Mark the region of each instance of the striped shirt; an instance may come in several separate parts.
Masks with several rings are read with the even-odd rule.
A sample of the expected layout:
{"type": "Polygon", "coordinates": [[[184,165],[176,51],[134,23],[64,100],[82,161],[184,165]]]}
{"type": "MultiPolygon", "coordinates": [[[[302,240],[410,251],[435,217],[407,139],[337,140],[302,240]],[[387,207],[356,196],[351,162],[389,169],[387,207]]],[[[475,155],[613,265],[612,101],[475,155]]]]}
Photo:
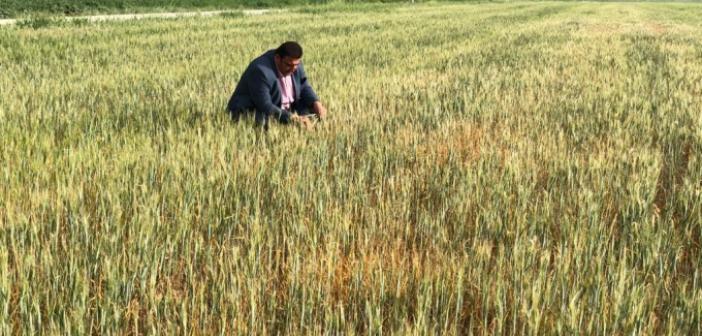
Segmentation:
{"type": "Polygon", "coordinates": [[[290,111],[291,107],[294,102],[294,92],[293,87],[292,74],[287,76],[281,77],[279,75],[278,79],[281,90],[281,107],[283,110],[290,111]]]}

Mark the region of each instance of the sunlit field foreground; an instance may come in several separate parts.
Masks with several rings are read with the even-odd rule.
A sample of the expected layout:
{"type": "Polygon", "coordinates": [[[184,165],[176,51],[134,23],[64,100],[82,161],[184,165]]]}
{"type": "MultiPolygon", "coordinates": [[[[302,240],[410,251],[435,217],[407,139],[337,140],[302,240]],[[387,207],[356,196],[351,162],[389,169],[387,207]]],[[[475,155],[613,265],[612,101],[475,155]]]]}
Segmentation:
{"type": "Polygon", "coordinates": [[[396,5],[312,8],[254,17],[230,16],[95,24],[67,24],[36,29],[16,27],[0,28],[0,335],[21,334],[342,334],[699,334],[702,315],[702,111],[702,4],[515,3],[503,4],[396,5]],[[266,135],[252,128],[250,119],[235,125],[222,110],[249,60],[289,38],[303,43],[305,65],[313,85],[329,109],[330,118],[310,132],[274,125],[266,135]]]}

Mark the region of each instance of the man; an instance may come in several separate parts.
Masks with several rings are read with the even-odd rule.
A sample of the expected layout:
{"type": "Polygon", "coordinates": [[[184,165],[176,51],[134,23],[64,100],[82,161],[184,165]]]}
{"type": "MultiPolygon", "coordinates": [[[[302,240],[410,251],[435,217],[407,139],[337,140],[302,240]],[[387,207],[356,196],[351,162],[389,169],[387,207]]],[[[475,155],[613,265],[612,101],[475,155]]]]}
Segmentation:
{"type": "Polygon", "coordinates": [[[311,126],[311,117],[315,116],[322,120],[326,115],[326,111],[307,79],[301,60],[303,52],[301,46],[295,42],[289,41],[280,45],[277,49],[268,51],[251,62],[243,74],[230,99],[227,108],[233,119],[238,120],[241,115],[254,109],[256,125],[267,128],[269,116],[284,124],[295,123],[307,128],[311,126]]]}

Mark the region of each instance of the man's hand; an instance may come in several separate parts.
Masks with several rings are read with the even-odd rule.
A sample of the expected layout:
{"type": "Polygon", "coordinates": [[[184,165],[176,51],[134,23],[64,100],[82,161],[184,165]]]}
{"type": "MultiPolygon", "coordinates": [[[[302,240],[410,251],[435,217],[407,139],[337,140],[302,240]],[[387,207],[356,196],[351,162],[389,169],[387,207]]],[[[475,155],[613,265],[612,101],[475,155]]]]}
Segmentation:
{"type": "Polygon", "coordinates": [[[320,101],[315,101],[312,107],[314,114],[316,114],[319,118],[321,120],[325,118],[326,117],[327,111],[320,101]]]}
{"type": "Polygon", "coordinates": [[[298,125],[303,128],[306,129],[311,129],[313,125],[311,120],[308,118],[304,116],[300,116],[296,114],[292,114],[291,118],[290,119],[292,123],[298,125]]]}

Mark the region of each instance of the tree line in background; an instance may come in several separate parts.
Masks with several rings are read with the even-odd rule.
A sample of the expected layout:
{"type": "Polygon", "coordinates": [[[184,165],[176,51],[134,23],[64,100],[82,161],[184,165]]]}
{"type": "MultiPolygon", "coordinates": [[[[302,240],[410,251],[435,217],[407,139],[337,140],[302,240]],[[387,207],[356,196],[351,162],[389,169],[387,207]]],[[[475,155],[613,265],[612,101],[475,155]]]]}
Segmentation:
{"type": "Polygon", "coordinates": [[[293,5],[318,4],[324,4],[334,2],[348,3],[353,2],[399,2],[412,0],[138,0],[20,0],[0,0],[0,17],[12,17],[36,14],[69,15],[102,12],[126,12],[158,9],[169,10],[177,8],[211,9],[234,8],[251,8],[274,7],[293,5]]]}

